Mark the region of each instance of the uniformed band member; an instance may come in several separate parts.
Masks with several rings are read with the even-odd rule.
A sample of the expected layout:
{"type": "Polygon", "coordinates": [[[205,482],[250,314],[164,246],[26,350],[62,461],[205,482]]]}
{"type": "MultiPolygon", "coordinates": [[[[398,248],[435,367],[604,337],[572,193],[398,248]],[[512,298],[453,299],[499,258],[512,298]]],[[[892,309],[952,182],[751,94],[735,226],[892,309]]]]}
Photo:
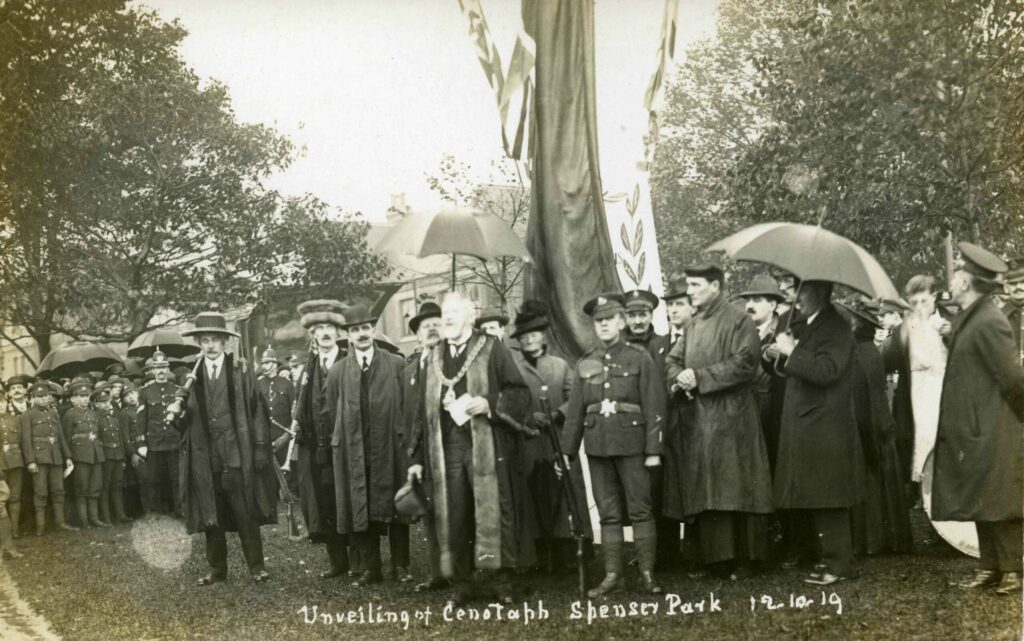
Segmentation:
{"type": "Polygon", "coordinates": [[[18,417],[29,408],[28,389],[32,382],[31,377],[24,375],[17,375],[9,378],[6,383],[8,412],[18,417]]]}
{"type": "Polygon", "coordinates": [[[959,243],[961,258],[950,285],[951,295],[962,311],[955,321],[943,385],[934,460],[932,518],[939,521],[975,521],[980,549],[979,569],[959,586],[969,590],[995,586],[999,595],[1020,595],[1024,537],[1021,520],[1024,515],[1024,444],[1022,440],[1024,409],[1024,371],[1014,344],[1013,331],[1005,316],[995,306],[990,296],[997,285],[996,276],[1008,269],[1002,260],[975,244],[959,243]]]}
{"type": "Polygon", "coordinates": [[[171,380],[171,374],[166,356],[158,348],[145,365],[145,371],[153,376],[153,380],[141,389],[138,409],[138,431],[131,435],[133,450],[140,460],[137,470],[140,478],[140,495],[144,513],[155,511],[168,514],[182,514],[178,486],[179,452],[181,436],[166,420],[168,406],[174,402],[178,388],[171,380]]]}
{"type": "MultiPolygon", "coordinates": [[[[179,459],[186,530],[190,533],[202,531],[205,535],[207,560],[212,571],[197,582],[201,586],[227,580],[227,560],[226,531],[237,531],[249,573],[257,584],[270,578],[264,566],[261,525],[276,522],[277,478],[273,471],[268,419],[261,406],[254,402],[255,393],[249,379],[225,350],[226,340],[239,335],[227,329],[225,317],[220,313],[206,312],[197,316],[194,329],[182,332],[182,336],[194,336],[202,350],[202,357],[182,418],[174,423],[182,435],[182,451],[179,459]]],[[[172,413],[181,408],[175,405],[172,413]]]]}
{"type": "Polygon", "coordinates": [[[21,494],[23,485],[25,469],[21,446],[19,417],[12,413],[6,403],[0,402],[0,443],[2,464],[5,469],[4,475],[9,491],[9,495],[3,503],[10,518],[10,522],[12,527],[11,538],[16,539],[20,537],[19,531],[21,508],[21,494]]]}
{"type": "Polygon", "coordinates": [[[1019,257],[1008,261],[1008,269],[1003,275],[1003,286],[1007,299],[1007,304],[1003,307],[1003,311],[1007,318],[1014,334],[1014,342],[1019,362],[1024,363],[1024,257],[1019,257]]]}
{"type": "MultiPolygon", "coordinates": [[[[416,315],[409,320],[409,329],[417,336],[418,349],[407,358],[403,381],[404,423],[408,432],[406,440],[406,454],[412,456],[411,446],[420,442],[422,424],[416,420],[422,401],[422,392],[427,363],[431,349],[440,342],[441,307],[433,301],[425,301],[420,305],[416,315]]],[[[420,592],[442,589],[448,587],[449,581],[442,576],[440,566],[440,554],[435,535],[433,511],[428,507],[423,517],[428,551],[428,576],[425,581],[415,586],[415,591],[420,592]]]]}
{"type": "Polygon", "coordinates": [[[503,342],[474,329],[475,304],[462,292],[450,292],[442,303],[442,329],[444,338],[432,351],[426,368],[422,405],[418,415],[420,442],[412,445],[413,454],[409,474],[410,483],[425,480],[433,501],[435,538],[439,547],[442,576],[453,578],[458,588],[449,603],[460,604],[474,598],[496,598],[505,603],[514,601],[509,573],[516,568],[529,568],[534,562],[532,515],[521,460],[521,434],[503,416],[520,425],[528,417],[529,391],[503,342]],[[489,584],[473,581],[473,570],[498,571],[489,584]]]}
{"type": "Polygon", "coordinates": [[[330,443],[333,432],[336,408],[331,406],[327,399],[327,380],[330,371],[337,366],[344,355],[338,345],[345,322],[344,307],[340,301],[324,299],[305,301],[299,305],[300,322],[312,338],[312,347],[308,361],[303,370],[295,411],[298,430],[293,467],[297,468],[300,501],[310,540],[314,543],[325,543],[329,567],[318,576],[325,579],[341,576],[349,572],[348,538],[338,532],[337,526],[333,463],[330,443]]]}
{"type": "Polygon", "coordinates": [[[338,532],[347,537],[359,549],[363,572],[352,585],[362,586],[382,581],[380,537],[386,535],[389,541],[394,576],[405,583],[413,580],[409,570],[409,524],[400,522],[395,511],[394,496],[404,482],[408,468],[404,448],[402,381],[405,364],[402,358],[374,346],[376,319],[364,305],[347,308],[344,329],[349,334],[349,352],[328,374],[327,397],[329,405],[337,410],[331,442],[335,480],[336,511],[338,532]]]}
{"type": "Polygon", "coordinates": [[[102,447],[104,460],[102,470],[103,483],[99,499],[99,517],[102,522],[115,523],[123,523],[131,521],[126,515],[124,507],[124,481],[127,453],[131,451],[129,433],[113,406],[110,396],[115,386],[110,385],[97,388],[92,395],[92,401],[99,420],[99,440],[102,447]]]}
{"type": "Polygon", "coordinates": [[[99,437],[99,415],[89,407],[91,388],[89,381],[80,379],[72,382],[69,388],[72,406],[61,418],[62,430],[70,451],[74,467],[72,478],[74,484],[76,512],[81,526],[110,527],[110,523],[100,518],[98,509],[100,496],[103,489],[103,472],[104,452],[99,437]]]}
{"type": "MultiPolygon", "coordinates": [[[[539,301],[525,301],[517,313],[512,338],[518,340],[519,348],[510,350],[524,380],[530,389],[532,399],[530,423],[539,433],[525,439],[523,449],[526,478],[530,489],[538,528],[537,551],[540,569],[555,572],[571,568],[574,561],[575,549],[569,524],[571,508],[554,470],[556,455],[548,430],[554,430],[557,438],[561,438],[574,378],[572,367],[563,359],[548,353],[546,335],[549,322],[547,306],[539,301]]],[[[586,492],[581,465],[570,467],[570,481],[579,506],[586,506],[586,492]]],[[[584,512],[581,524],[586,537],[592,541],[593,535],[589,514],[584,512]]]]}
{"type": "Polygon", "coordinates": [[[20,415],[21,429],[21,449],[27,470],[32,476],[37,537],[43,535],[45,530],[45,513],[48,498],[53,509],[54,523],[58,529],[71,530],[79,529],[66,523],[64,513],[64,486],[63,469],[72,465],[71,453],[61,428],[61,421],[56,409],[52,405],[51,388],[45,381],[39,380],[33,384],[30,391],[32,406],[20,415]]]}
{"type": "Polygon", "coordinates": [[[269,346],[261,355],[260,374],[257,380],[257,391],[268,409],[270,419],[273,421],[271,433],[275,435],[274,446],[278,459],[279,464],[284,464],[284,456],[289,439],[289,435],[280,428],[290,428],[295,398],[294,387],[288,377],[279,376],[280,362],[275,351],[269,346]]]}
{"type": "Polygon", "coordinates": [[[587,455],[594,495],[601,521],[601,539],[606,574],[600,585],[587,593],[592,598],[623,589],[623,523],[627,515],[632,525],[644,591],[653,595],[662,592],[653,576],[656,554],[656,530],[652,512],[649,468],[660,464],[662,427],[665,410],[665,393],[655,363],[646,350],[623,340],[625,309],[622,296],[616,292],[597,296],[586,303],[583,311],[593,319],[595,331],[602,345],[584,355],[576,368],[576,378],[570,400],[562,444],[568,463],[583,443],[587,455]]]}
{"type": "Polygon", "coordinates": [[[495,308],[491,308],[483,312],[475,321],[475,327],[482,332],[495,337],[500,341],[504,341],[506,336],[506,329],[509,322],[510,318],[499,309],[495,308]]]}

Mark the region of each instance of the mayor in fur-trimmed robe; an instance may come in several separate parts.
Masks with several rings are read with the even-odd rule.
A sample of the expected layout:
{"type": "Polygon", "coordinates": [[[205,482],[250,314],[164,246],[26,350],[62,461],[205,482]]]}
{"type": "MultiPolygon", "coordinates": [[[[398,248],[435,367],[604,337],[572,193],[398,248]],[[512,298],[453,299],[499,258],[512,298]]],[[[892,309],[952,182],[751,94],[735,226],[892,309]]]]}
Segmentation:
{"type": "MultiPolygon", "coordinates": [[[[496,417],[499,411],[521,423],[526,420],[530,406],[530,394],[508,349],[496,339],[473,330],[461,344],[443,340],[432,349],[426,364],[422,406],[417,418],[421,440],[412,447],[411,463],[422,466],[431,505],[442,575],[456,580],[459,601],[476,595],[469,579],[474,569],[497,570],[528,567],[534,563],[535,555],[533,544],[535,534],[521,453],[521,434],[496,417]],[[469,360],[466,374],[454,384],[454,396],[466,394],[487,398],[491,413],[475,416],[462,426],[457,426],[443,406],[443,396],[447,393],[441,377],[453,378],[469,360]]],[[[503,584],[494,586],[501,592],[503,584]]]]}

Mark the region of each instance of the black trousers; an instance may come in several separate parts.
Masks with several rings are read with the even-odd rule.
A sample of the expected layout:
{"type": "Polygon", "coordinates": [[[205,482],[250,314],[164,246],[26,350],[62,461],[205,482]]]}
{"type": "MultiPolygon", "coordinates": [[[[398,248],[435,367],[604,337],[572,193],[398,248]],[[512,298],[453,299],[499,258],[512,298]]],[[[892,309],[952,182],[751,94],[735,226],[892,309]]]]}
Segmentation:
{"type": "Polygon", "coordinates": [[[140,475],[140,497],[146,512],[154,511],[178,512],[180,507],[178,503],[178,465],[179,451],[175,449],[164,451],[149,451],[146,459],[139,468],[140,475]]]}
{"type": "Polygon", "coordinates": [[[410,562],[409,543],[409,525],[394,523],[389,524],[377,523],[371,523],[370,531],[351,534],[351,538],[354,544],[359,550],[363,565],[362,570],[380,574],[382,565],[380,542],[382,530],[387,532],[392,568],[402,567],[407,568],[410,562]]]}
{"type": "Polygon", "coordinates": [[[979,541],[981,569],[1021,573],[1024,562],[1024,521],[1014,520],[1015,521],[975,522],[979,541]]]}
{"type": "Polygon", "coordinates": [[[474,569],[475,515],[474,493],[472,483],[473,474],[472,445],[471,437],[456,429],[446,433],[443,442],[448,503],[450,544],[452,548],[454,576],[456,580],[470,580],[474,569]]]}
{"type": "MultiPolygon", "coordinates": [[[[223,523],[227,517],[231,518],[236,526],[244,557],[251,573],[255,573],[264,570],[264,561],[261,534],[259,526],[253,519],[243,492],[241,472],[238,468],[229,468],[214,477],[214,493],[219,523],[223,523]]],[[[227,547],[225,530],[221,527],[205,530],[206,555],[214,576],[225,578],[227,574],[227,547]]]]}
{"type": "Polygon", "coordinates": [[[849,576],[853,573],[854,560],[849,508],[819,508],[815,509],[789,510],[782,514],[783,522],[789,524],[795,548],[806,554],[812,555],[828,568],[828,572],[841,576],[849,576]]]}

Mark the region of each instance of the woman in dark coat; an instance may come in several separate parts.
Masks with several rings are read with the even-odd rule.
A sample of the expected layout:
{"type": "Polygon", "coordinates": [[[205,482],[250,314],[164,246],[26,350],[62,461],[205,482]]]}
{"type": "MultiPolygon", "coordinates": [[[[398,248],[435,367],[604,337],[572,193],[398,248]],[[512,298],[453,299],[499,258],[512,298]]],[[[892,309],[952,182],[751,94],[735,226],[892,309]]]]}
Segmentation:
{"type": "Polygon", "coordinates": [[[902,480],[900,462],[895,440],[895,424],[887,402],[885,373],[881,355],[874,343],[874,332],[879,326],[875,311],[865,304],[847,308],[857,344],[854,366],[854,406],[858,432],[864,448],[865,476],[865,500],[851,509],[851,522],[854,550],[858,554],[900,553],[911,552],[913,543],[909,514],[909,507],[902,480]]]}

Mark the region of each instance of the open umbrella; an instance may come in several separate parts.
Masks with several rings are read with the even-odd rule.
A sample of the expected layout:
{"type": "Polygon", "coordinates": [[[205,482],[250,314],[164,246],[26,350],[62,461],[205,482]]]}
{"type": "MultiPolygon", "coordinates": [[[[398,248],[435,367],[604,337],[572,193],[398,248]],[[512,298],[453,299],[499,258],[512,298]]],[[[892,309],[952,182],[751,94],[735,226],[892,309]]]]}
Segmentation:
{"type": "Polygon", "coordinates": [[[192,354],[197,354],[201,350],[197,345],[186,342],[178,331],[164,327],[155,329],[142,333],[132,341],[127,352],[128,356],[147,358],[151,357],[157,347],[170,358],[180,359],[192,354]]]}
{"type": "Polygon", "coordinates": [[[844,285],[875,298],[899,299],[899,294],[891,280],[876,259],[860,246],[846,238],[815,225],[788,223],[764,223],[747,228],[709,246],[706,251],[722,251],[735,260],[766,263],[786,270],[802,280],[822,280],[844,285]]]}
{"type": "Polygon", "coordinates": [[[71,378],[80,373],[92,371],[103,371],[105,367],[113,363],[119,363],[123,360],[110,348],[104,344],[84,341],[73,341],[60,346],[49,353],[40,363],[36,371],[36,376],[48,378],[71,378]]]}
{"type": "Polygon", "coordinates": [[[452,254],[452,285],[455,286],[456,255],[474,256],[484,261],[502,257],[512,257],[530,261],[530,255],[524,243],[507,223],[496,216],[476,209],[464,208],[443,210],[438,212],[409,214],[398,223],[380,240],[377,249],[383,253],[394,252],[408,254],[419,258],[439,254],[452,254]]]}

